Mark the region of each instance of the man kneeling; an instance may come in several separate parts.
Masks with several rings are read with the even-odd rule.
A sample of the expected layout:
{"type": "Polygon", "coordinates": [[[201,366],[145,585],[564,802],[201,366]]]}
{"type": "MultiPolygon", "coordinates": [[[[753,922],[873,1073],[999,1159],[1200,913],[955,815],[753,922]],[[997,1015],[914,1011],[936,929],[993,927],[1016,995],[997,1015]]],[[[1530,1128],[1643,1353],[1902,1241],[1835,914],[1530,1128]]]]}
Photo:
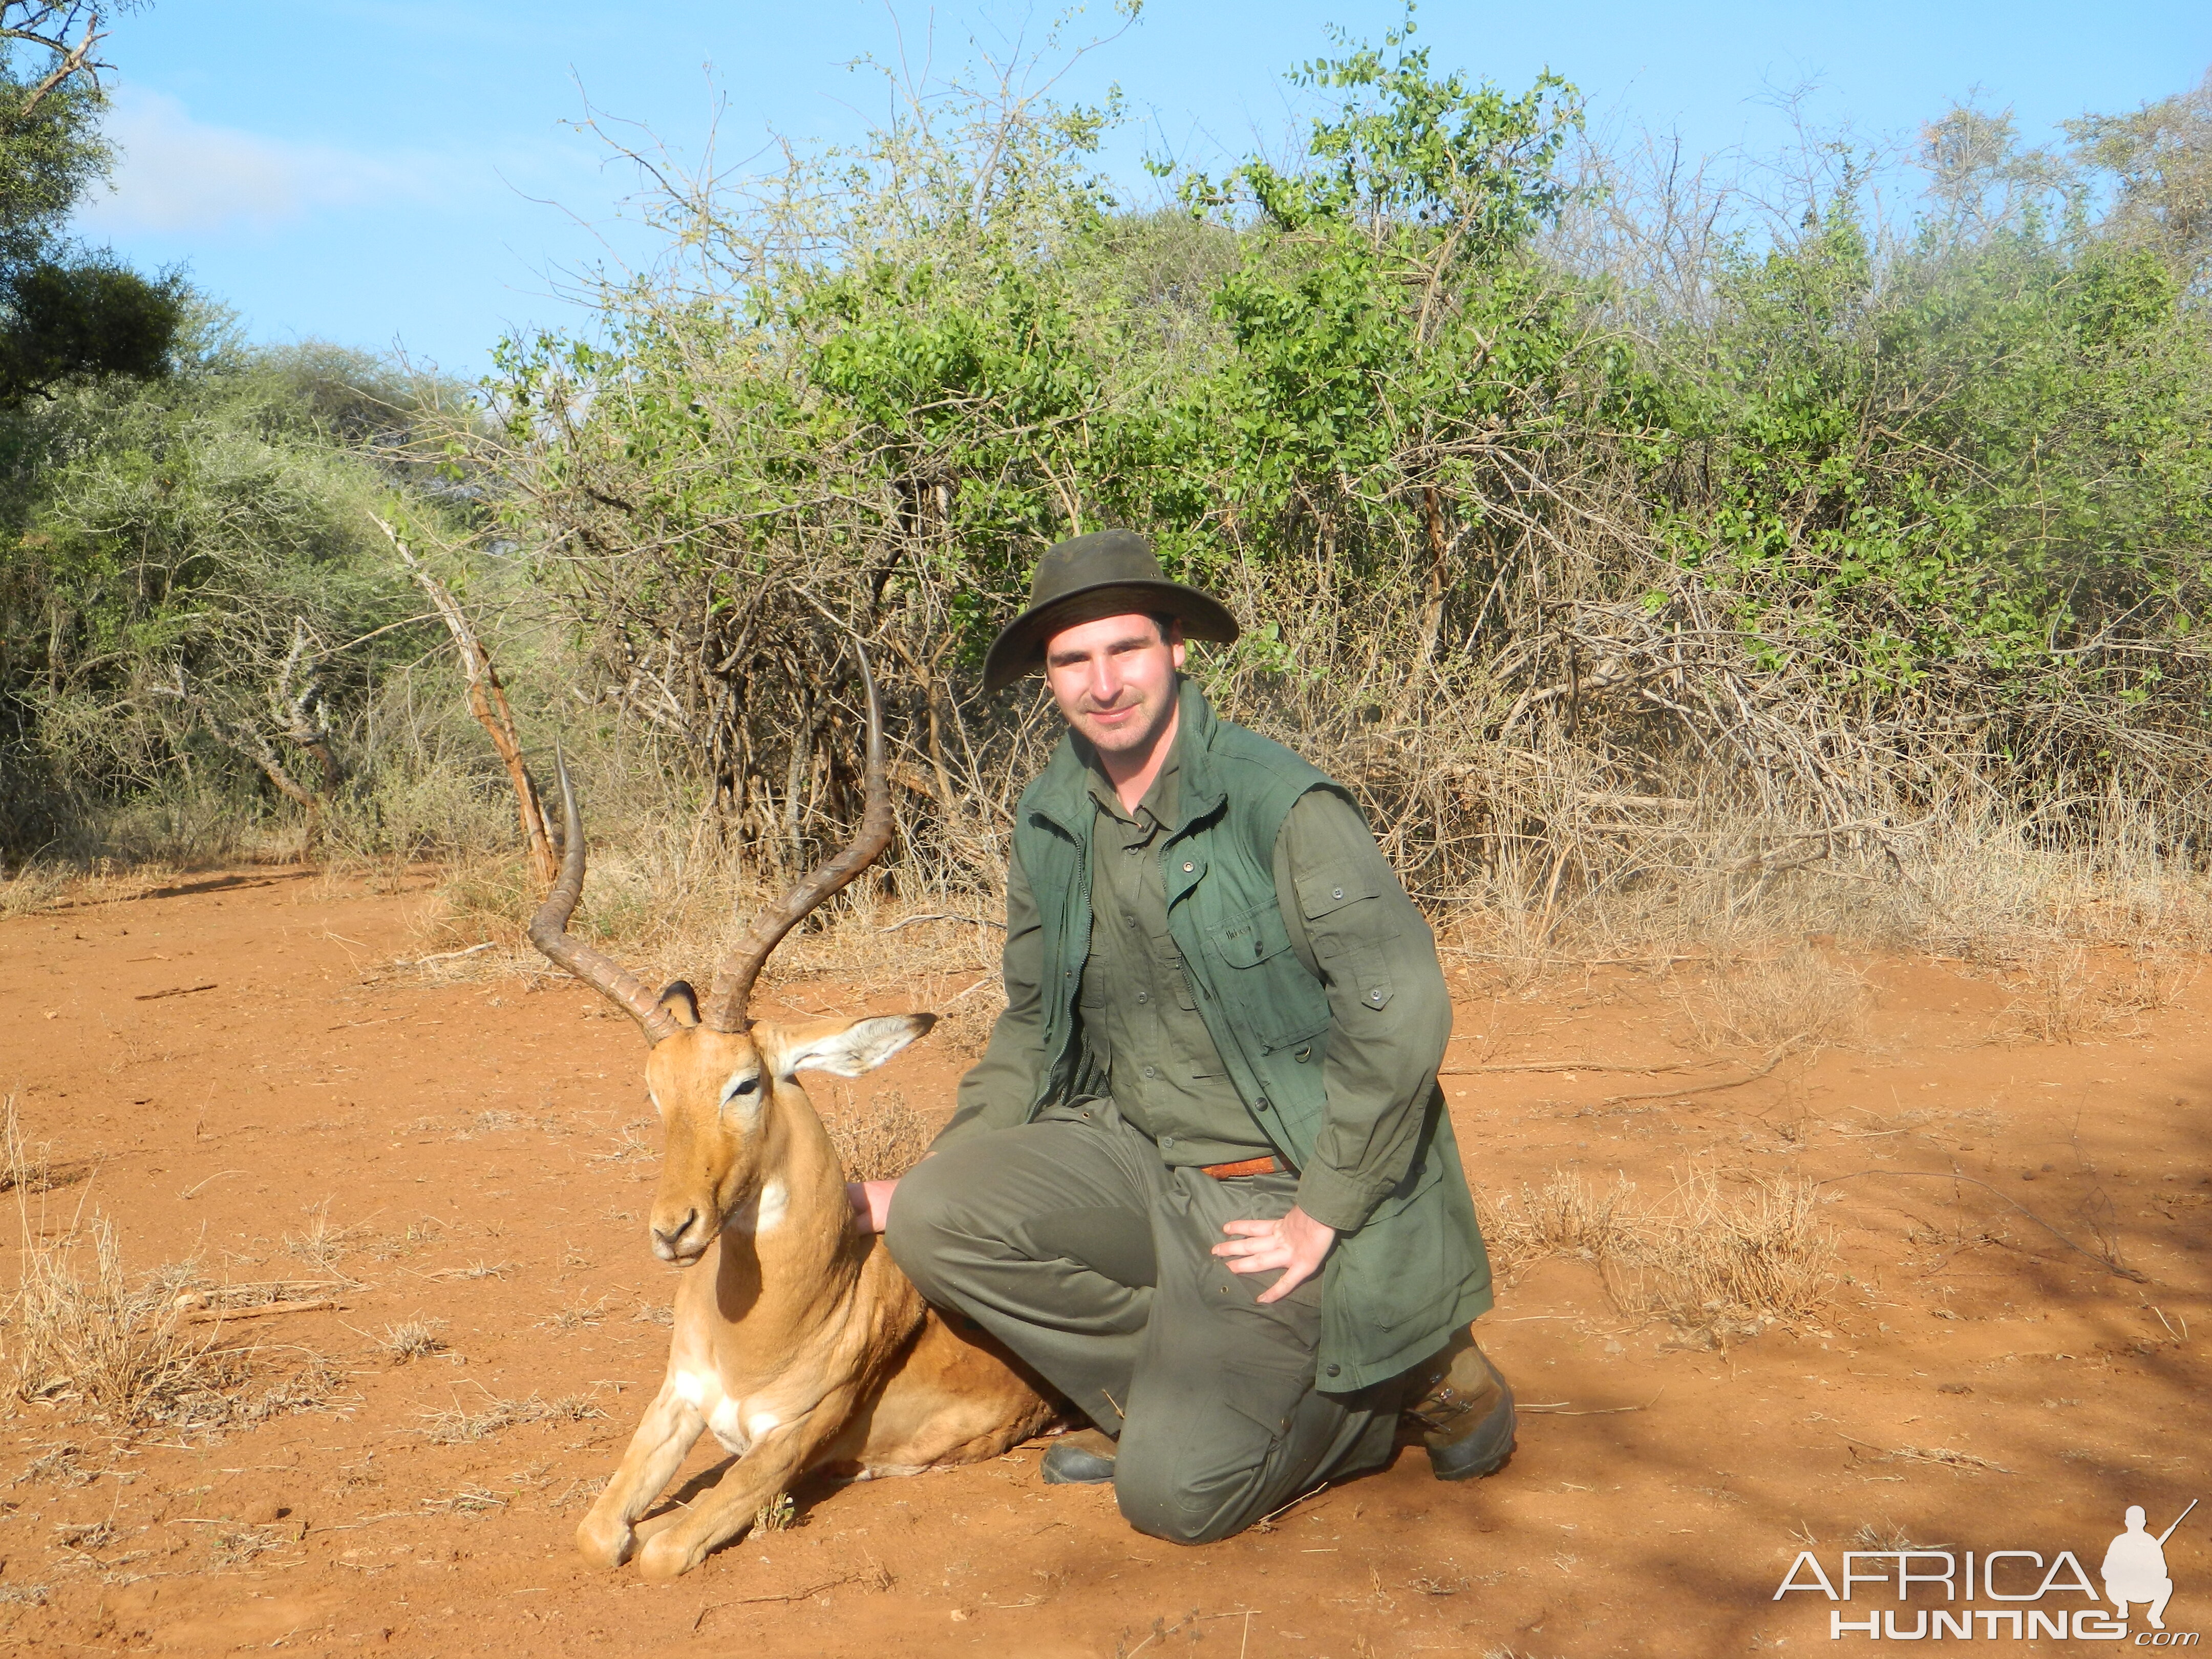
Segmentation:
{"type": "Polygon", "coordinates": [[[930,1155],[898,1182],[866,1182],[854,1200],[927,1298],[975,1319],[1069,1397],[1097,1427],[1057,1441],[1043,1460],[1047,1481],[1112,1481],[1122,1515],[1143,1533],[1194,1544],[1229,1536],[1310,1488],[1386,1462],[1404,1412],[1447,1480],[1491,1474],[1514,1447],[1513,1395],[1473,1341],[1468,1323],[1491,1306],[1489,1267],[1437,1079],[1450,1011],[1430,929],[1396,880],[1347,792],[1287,750],[1218,717],[1182,669],[1185,636],[1231,641],[1238,625],[1210,595],[1164,580],[1146,543],[1117,530],[1062,542],[1040,561],[1030,608],[996,639],[985,667],[993,690],[1040,666],[1071,730],[1019,802],[1009,872],[1005,1011],[930,1155]]]}

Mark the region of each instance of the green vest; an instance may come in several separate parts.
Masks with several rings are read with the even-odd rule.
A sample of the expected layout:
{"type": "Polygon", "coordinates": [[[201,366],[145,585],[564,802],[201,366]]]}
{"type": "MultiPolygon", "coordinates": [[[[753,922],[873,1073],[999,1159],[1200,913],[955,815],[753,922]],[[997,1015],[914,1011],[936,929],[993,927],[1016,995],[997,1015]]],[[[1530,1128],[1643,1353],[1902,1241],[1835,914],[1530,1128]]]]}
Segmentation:
{"type": "MultiPolygon", "coordinates": [[[[1326,988],[1291,947],[1274,886],[1273,858],[1279,830],[1295,801],[1312,789],[1349,794],[1289,750],[1217,716],[1194,682],[1184,680],[1179,706],[1181,774],[1176,822],[1160,846],[1170,930],[1195,989],[1200,1013],[1240,1097],[1267,1140],[1293,1170],[1304,1169],[1326,1111],[1324,1067],[1332,1013],[1326,988]]],[[[1388,1380],[1429,1355],[1492,1304],[1489,1267],[1441,1092],[1432,1086],[1422,1135],[1410,1171],[1358,1230],[1340,1239],[1325,1267],[1318,1385],[1334,1393],[1388,1380]]],[[[1043,1070],[1029,1115],[1100,1084],[1086,1064],[1076,1002],[1090,946],[1091,801],[1085,764],[1066,738],[1024,793],[1016,811],[1015,847],[1036,899],[1042,932],[1043,1070]]]]}

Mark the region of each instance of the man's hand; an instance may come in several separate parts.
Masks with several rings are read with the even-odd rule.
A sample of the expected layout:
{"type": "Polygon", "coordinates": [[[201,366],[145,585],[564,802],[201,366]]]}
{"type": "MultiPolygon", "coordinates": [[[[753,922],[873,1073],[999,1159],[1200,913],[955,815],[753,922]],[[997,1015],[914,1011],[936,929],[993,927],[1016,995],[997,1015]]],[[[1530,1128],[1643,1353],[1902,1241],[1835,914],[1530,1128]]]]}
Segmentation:
{"type": "Polygon", "coordinates": [[[1243,1274],[1282,1268],[1280,1278],[1255,1298],[1262,1305],[1278,1301],[1318,1272],[1336,1237],[1336,1231],[1294,1206],[1280,1220],[1239,1220],[1224,1223],[1222,1230],[1231,1236],[1230,1241],[1212,1247],[1212,1255],[1224,1259],[1231,1272],[1243,1274]]]}
{"type": "Polygon", "coordinates": [[[893,1192],[898,1182],[895,1179],[847,1182],[847,1195],[854,1212],[857,1226],[861,1232],[879,1234],[884,1231],[893,1192]]]}

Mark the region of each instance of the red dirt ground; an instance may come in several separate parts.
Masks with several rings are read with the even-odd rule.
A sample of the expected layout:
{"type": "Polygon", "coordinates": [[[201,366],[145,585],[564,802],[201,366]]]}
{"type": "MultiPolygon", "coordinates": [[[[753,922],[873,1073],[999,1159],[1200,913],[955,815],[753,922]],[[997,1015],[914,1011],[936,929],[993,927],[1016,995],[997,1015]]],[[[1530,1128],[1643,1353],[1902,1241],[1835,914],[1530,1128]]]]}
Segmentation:
{"type": "MultiPolygon", "coordinates": [[[[319,1647],[404,1653],[1210,1654],[1219,1659],[1394,1659],[1404,1654],[1701,1655],[1830,1642],[1827,1600],[1774,1592],[1802,1548],[1837,1576],[1845,1548],[2072,1549],[2093,1574],[2129,1503],[2161,1528],[2206,1483],[2208,1127],[2212,1062],[2205,986],[2092,1042],[1996,1044],[2006,992],[1941,962],[1874,963],[1875,1009],[1858,1043],[1735,1089],[1623,1101],[1668,1083],[1623,1072],[1471,1073],[1478,1063],[1679,1059],[1680,1009],[1644,976],[1463,1000],[1448,1090],[1477,1190],[1625,1169],[1651,1194],[1691,1167],[1819,1177],[1852,1277],[1819,1326],[1710,1351],[1617,1314],[1587,1264],[1549,1261],[1505,1288],[1480,1334],[1532,1409],[1506,1472],[1468,1486],[1436,1484],[1419,1451],[1223,1545],[1180,1549],[1128,1532],[1104,1490],[1042,1486],[1035,1448],[961,1471],[803,1495],[797,1525],[739,1541],[672,1587],[586,1569],[569,1534],[659,1378],[672,1279],[644,1240],[654,1149],[635,1030],[580,985],[548,977],[438,985],[404,966],[428,877],[394,894],[286,872],[248,871],[0,921],[0,1090],[15,1095],[25,1136],[88,1177],[22,1202],[26,1226],[52,1246],[110,1216],[133,1273],[193,1257],[218,1282],[339,1278],[337,1308],[222,1328],[280,1368],[307,1348],[335,1358],[345,1375],[329,1406],[217,1433],[155,1432],[121,1443],[62,1409],[22,1407],[1,1421],[0,1643],[44,1653],[319,1647]],[[582,1412],[437,1444],[428,1414],[533,1397],[582,1412]],[[395,1365],[374,1337],[413,1318],[441,1321],[447,1352],[395,1365]],[[2014,1207],[2140,1274],[2120,1278],[2014,1207]],[[319,1218],[329,1272],[301,1258],[319,1218]]],[[[2212,1504],[2168,1542],[2172,1631],[2212,1627],[2212,1504]]],[[[948,1109],[959,1057],[926,1042],[873,1081],[939,1115],[948,1109]]],[[[793,1006],[846,1006],[834,984],[784,984],[793,1006]]]]}

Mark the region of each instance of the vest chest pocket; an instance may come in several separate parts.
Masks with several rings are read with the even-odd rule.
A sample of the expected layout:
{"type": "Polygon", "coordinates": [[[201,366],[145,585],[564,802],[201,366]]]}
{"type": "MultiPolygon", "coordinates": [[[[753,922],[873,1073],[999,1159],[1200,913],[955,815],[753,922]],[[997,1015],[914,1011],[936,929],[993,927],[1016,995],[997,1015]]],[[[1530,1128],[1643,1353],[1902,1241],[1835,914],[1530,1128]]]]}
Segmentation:
{"type": "Polygon", "coordinates": [[[1276,904],[1270,902],[1253,908],[1208,930],[1217,949],[1230,966],[1242,968],[1259,965],[1291,948],[1288,933],[1276,904]]]}
{"type": "Polygon", "coordinates": [[[1277,904],[1267,902],[1207,929],[1207,939],[1214,954],[1231,970],[1222,988],[1233,1014],[1259,1036],[1264,1048],[1279,1049],[1327,1030],[1330,1016],[1327,995],[1291,951],[1288,933],[1277,904]]]}

